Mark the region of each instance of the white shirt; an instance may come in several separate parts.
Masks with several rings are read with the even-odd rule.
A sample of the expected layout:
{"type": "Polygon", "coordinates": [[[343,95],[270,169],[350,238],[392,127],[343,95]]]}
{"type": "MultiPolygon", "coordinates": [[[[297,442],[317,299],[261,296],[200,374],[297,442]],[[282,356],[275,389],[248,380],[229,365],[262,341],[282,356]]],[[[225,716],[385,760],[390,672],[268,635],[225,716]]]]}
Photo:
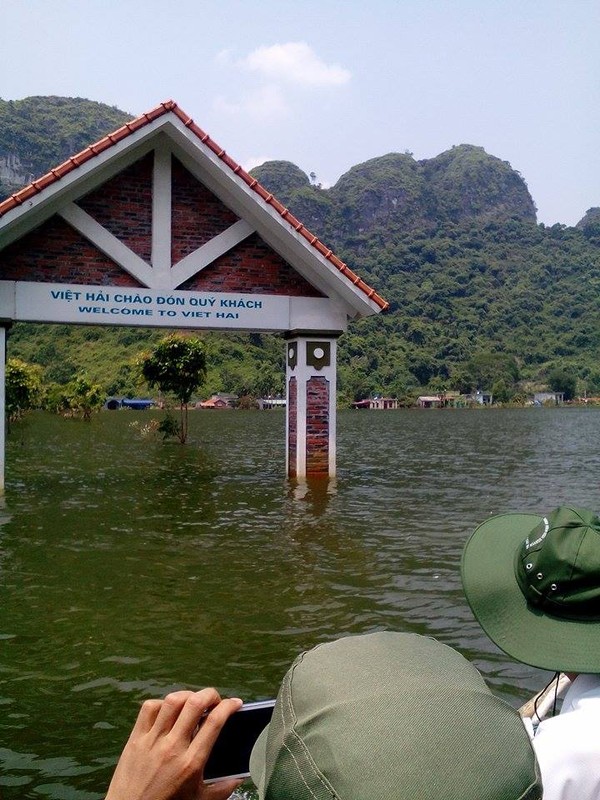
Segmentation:
{"type": "Polygon", "coordinates": [[[537,728],[532,742],[541,771],[543,787],[543,800],[600,800],[600,675],[578,675],[570,686],[565,696],[560,714],[555,717],[542,721],[537,728]]]}

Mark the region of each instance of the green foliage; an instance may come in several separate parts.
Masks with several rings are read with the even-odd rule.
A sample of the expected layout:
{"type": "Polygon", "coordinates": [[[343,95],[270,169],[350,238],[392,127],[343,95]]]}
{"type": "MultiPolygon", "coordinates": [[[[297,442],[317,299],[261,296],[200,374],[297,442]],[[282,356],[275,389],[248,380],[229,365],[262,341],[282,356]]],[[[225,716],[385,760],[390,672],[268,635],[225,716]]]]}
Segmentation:
{"type": "Polygon", "coordinates": [[[576,227],[582,231],[587,239],[596,245],[600,245],[600,207],[593,207],[588,210],[582,219],[578,222],[576,227]]]}
{"type": "MultiPolygon", "coordinates": [[[[329,189],[309,185],[307,176],[294,165],[284,161],[266,162],[251,173],[281,200],[301,220],[329,243],[343,241],[342,247],[350,249],[349,261],[369,252],[377,258],[380,250],[387,247],[400,234],[411,234],[418,230],[435,231],[439,226],[516,220],[535,223],[535,206],[523,179],[508,163],[486,153],[482,147],[464,144],[454,147],[432,159],[416,161],[410,153],[389,153],[352,167],[329,189]]],[[[433,264],[438,254],[431,249],[428,256],[433,264]]]]}
{"type": "Polygon", "coordinates": [[[158,388],[163,393],[173,393],[182,404],[188,403],[193,393],[203,382],[206,370],[206,360],[203,346],[199,339],[176,334],[172,334],[161,340],[151,353],[141,358],[141,368],[142,374],[149,386],[158,388]]]}
{"type": "Polygon", "coordinates": [[[457,223],[470,218],[505,220],[518,216],[522,220],[535,222],[535,206],[520,175],[511,168],[510,164],[487,154],[483,148],[465,144],[455,147],[423,163],[423,168],[435,203],[429,210],[438,221],[457,223]]]}
{"type": "Polygon", "coordinates": [[[141,357],[140,366],[142,374],[149,386],[158,388],[161,392],[174,394],[180,404],[181,417],[178,435],[182,444],[186,442],[188,427],[188,404],[193,394],[202,384],[206,375],[206,358],[203,346],[199,339],[178,334],[171,334],[160,341],[151,353],[141,357]]]}
{"type": "Polygon", "coordinates": [[[354,238],[357,231],[364,231],[373,228],[383,229],[399,225],[403,227],[413,226],[427,217],[427,189],[420,165],[410,155],[392,153],[353,167],[341,177],[330,193],[335,204],[331,221],[342,236],[354,238]]]}
{"type": "Polygon", "coordinates": [[[56,383],[64,386],[75,378],[78,373],[86,373],[94,383],[99,383],[108,395],[121,393],[134,395],[142,389],[143,381],[134,363],[141,350],[150,348],[164,335],[162,331],[131,328],[61,325],[17,323],[9,330],[8,347],[10,354],[42,366],[44,384],[56,383]],[[90,332],[94,333],[94,338],[90,339],[90,332]]]}
{"type": "Polygon", "coordinates": [[[60,415],[68,416],[71,412],[69,397],[69,392],[67,386],[56,383],[52,383],[47,387],[44,407],[48,410],[60,415]]]}
{"type": "MultiPolygon", "coordinates": [[[[64,387],[81,371],[103,387],[106,396],[138,396],[146,393],[147,388],[138,365],[140,352],[152,350],[164,336],[164,331],[155,329],[51,325],[17,323],[9,330],[8,347],[11,355],[41,365],[44,385],[58,384],[64,387]],[[91,330],[96,334],[93,339],[88,338],[91,330]]],[[[279,336],[255,334],[202,332],[201,339],[207,358],[207,374],[203,386],[207,396],[215,392],[223,391],[240,395],[247,393],[255,397],[284,391],[284,346],[279,336]]]]}
{"type": "Polygon", "coordinates": [[[32,365],[16,358],[8,358],[6,366],[5,391],[6,417],[11,421],[18,419],[24,412],[37,406],[40,402],[42,397],[41,368],[36,365],[32,365]]]}
{"type": "Polygon", "coordinates": [[[139,369],[136,363],[132,361],[120,364],[116,370],[113,380],[107,385],[106,394],[110,396],[134,397],[138,392],[139,386],[139,369]]]}
{"type": "Polygon", "coordinates": [[[275,160],[266,162],[252,170],[253,176],[262,184],[267,188],[271,186],[277,186],[278,198],[281,202],[285,202],[296,191],[310,185],[308,176],[299,168],[289,161],[280,161],[275,160]]]}
{"type": "Polygon", "coordinates": [[[464,377],[470,380],[470,389],[479,389],[483,391],[490,391],[495,384],[504,397],[509,391],[509,387],[513,387],[519,379],[519,370],[515,358],[504,353],[477,353],[466,365],[462,380],[464,385],[464,377]]]}
{"type": "Polygon", "coordinates": [[[434,376],[450,377],[452,388],[470,391],[473,382],[483,382],[482,389],[489,391],[496,380],[504,379],[509,389],[521,380],[546,386],[547,372],[558,361],[569,366],[579,378],[591,377],[600,358],[600,320],[597,313],[600,282],[600,248],[587,239],[582,231],[562,226],[550,228],[516,221],[438,227],[437,231],[416,230],[409,234],[398,233],[382,244],[373,234],[371,253],[351,259],[348,249],[344,254],[353,267],[392,303],[389,313],[354,324],[351,333],[340,339],[340,363],[354,365],[372,364],[369,373],[376,379],[387,369],[404,375],[408,369],[414,384],[426,386],[434,376]],[[500,354],[495,368],[483,369],[480,354],[500,354]],[[353,345],[357,339],[363,344],[359,352],[353,345]],[[377,353],[381,357],[373,370],[377,353]]]}
{"type": "Polygon", "coordinates": [[[513,395],[513,392],[504,378],[500,378],[492,384],[491,392],[493,396],[493,401],[496,403],[505,403],[510,401],[513,395]]]}
{"type": "Polygon", "coordinates": [[[172,437],[180,438],[180,424],[174,416],[169,412],[167,412],[164,418],[160,422],[157,429],[159,433],[163,434],[163,440],[172,437]]]}
{"type": "Polygon", "coordinates": [[[270,161],[252,170],[252,175],[266,188],[276,194],[279,201],[293,209],[295,214],[302,223],[310,228],[321,229],[330,214],[332,203],[328,192],[322,191],[320,185],[316,186],[311,185],[306,174],[292,163],[285,161],[270,161]]]}
{"type": "MultiPolygon", "coordinates": [[[[0,100],[0,156],[18,156],[23,172],[23,183],[38,177],[130,120],[131,116],[116,108],[81,98],[50,97],[30,97],[15,101],[0,100]]],[[[0,199],[20,187],[12,184],[0,187],[0,199]]]]}
{"type": "Polygon", "coordinates": [[[567,368],[561,367],[557,367],[550,372],[548,376],[548,383],[551,389],[556,392],[563,392],[565,400],[571,400],[576,396],[577,378],[573,371],[567,368]]]}
{"type": "Polygon", "coordinates": [[[104,399],[104,393],[101,386],[92,382],[86,375],[78,375],[74,381],[69,385],[69,392],[68,397],[71,409],[77,413],[81,413],[84,419],[90,419],[92,412],[102,406],[104,399]]]}
{"type": "Polygon", "coordinates": [[[55,384],[49,388],[46,404],[48,409],[65,416],[73,416],[80,415],[86,420],[91,419],[92,413],[103,405],[105,398],[105,393],[100,385],[92,382],[86,374],[78,374],[74,380],[65,385],[55,384]]]}

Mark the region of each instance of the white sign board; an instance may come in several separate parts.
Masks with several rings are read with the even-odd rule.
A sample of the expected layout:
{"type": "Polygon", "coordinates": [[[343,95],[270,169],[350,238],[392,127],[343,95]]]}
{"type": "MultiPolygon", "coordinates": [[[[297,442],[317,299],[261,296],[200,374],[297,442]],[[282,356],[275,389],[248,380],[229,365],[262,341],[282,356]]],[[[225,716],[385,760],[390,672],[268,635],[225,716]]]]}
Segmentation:
{"type": "Polygon", "coordinates": [[[345,315],[326,298],[304,298],[259,294],[193,292],[176,290],[164,291],[142,288],[0,281],[0,318],[20,321],[129,326],[252,330],[257,331],[285,331],[305,325],[312,328],[345,330],[346,325],[345,315]]]}

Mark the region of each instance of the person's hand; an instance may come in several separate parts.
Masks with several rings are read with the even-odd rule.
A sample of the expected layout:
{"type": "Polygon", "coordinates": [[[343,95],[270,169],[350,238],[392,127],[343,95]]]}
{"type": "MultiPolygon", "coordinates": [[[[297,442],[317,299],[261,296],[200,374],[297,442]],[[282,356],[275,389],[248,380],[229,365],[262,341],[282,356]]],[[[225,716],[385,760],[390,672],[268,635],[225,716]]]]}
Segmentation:
{"type": "Polygon", "coordinates": [[[205,764],[219,733],[227,718],[241,707],[243,701],[237,698],[222,700],[215,689],[205,689],[199,692],[183,691],[171,693],[163,700],[147,700],[143,704],[131,734],[120,758],[110,784],[106,800],[224,800],[243,782],[237,779],[221,781],[209,785],[203,784],[203,772],[205,764]]]}

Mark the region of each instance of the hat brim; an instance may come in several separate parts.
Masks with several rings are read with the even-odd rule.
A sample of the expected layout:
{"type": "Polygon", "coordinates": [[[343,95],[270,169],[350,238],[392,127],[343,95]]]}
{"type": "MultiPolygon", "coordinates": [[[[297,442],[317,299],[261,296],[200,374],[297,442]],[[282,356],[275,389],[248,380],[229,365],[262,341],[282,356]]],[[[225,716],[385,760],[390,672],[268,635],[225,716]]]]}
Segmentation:
{"type": "Polygon", "coordinates": [[[536,514],[514,514],[496,515],[477,527],[464,548],[461,565],[462,582],[467,601],[481,626],[491,640],[506,654],[519,661],[546,670],[566,672],[600,672],[600,623],[596,621],[576,621],[550,616],[528,605],[515,577],[515,554],[528,535],[544,519],[536,514]]]}
{"type": "Polygon", "coordinates": [[[250,775],[253,782],[259,791],[259,796],[263,796],[264,783],[266,766],[266,751],[269,726],[268,724],[258,737],[251,752],[249,766],[250,775]]]}

